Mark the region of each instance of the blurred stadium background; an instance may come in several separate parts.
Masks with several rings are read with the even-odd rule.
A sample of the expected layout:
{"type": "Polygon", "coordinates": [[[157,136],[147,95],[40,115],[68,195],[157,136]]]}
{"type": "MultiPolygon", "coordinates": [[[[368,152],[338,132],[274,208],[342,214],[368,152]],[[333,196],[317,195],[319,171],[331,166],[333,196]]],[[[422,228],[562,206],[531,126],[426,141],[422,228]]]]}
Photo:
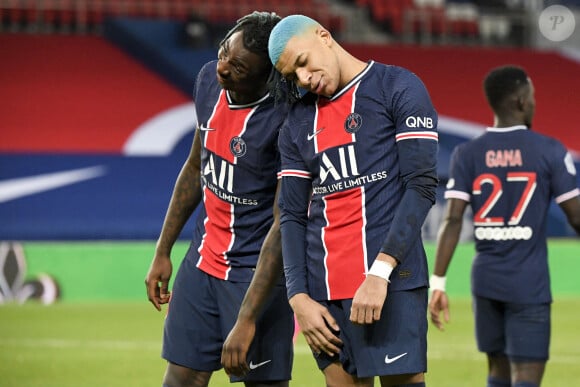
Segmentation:
{"type": "MultiPolygon", "coordinates": [[[[0,0],[0,268],[0,353],[21,353],[20,357],[0,357],[13,379],[0,380],[0,385],[67,385],[63,382],[47,383],[50,371],[26,372],[40,361],[36,354],[28,357],[26,349],[62,348],[51,330],[42,338],[29,333],[20,337],[21,328],[45,330],[41,326],[64,323],[36,305],[15,307],[33,299],[54,306],[63,320],[77,312],[88,316],[81,324],[98,323],[100,314],[87,312],[111,304],[109,313],[119,313],[115,306],[120,303],[129,311],[145,309],[153,316],[142,322],[150,331],[148,348],[160,373],[158,351],[162,321],[146,302],[143,282],[178,171],[188,153],[196,121],[191,94],[198,69],[216,55],[217,43],[238,18],[254,10],[272,10],[282,16],[299,12],[320,20],[346,48],[362,59],[372,59],[409,68],[424,80],[440,116],[440,199],[425,224],[424,233],[432,260],[433,244],[444,206],[442,194],[447,178],[449,156],[454,146],[481,133],[493,121],[481,89],[482,78],[493,67],[509,63],[525,66],[535,82],[537,105],[534,130],[559,138],[570,149],[580,170],[580,140],[577,115],[580,99],[580,24],[580,1],[500,0],[479,1],[423,0],[157,0],[0,0]]],[[[564,330],[580,323],[576,307],[580,301],[580,285],[573,275],[580,271],[580,247],[558,206],[552,206],[549,218],[551,261],[555,298],[564,297],[569,314],[554,317],[564,330]]],[[[473,356],[479,381],[485,371],[472,342],[468,300],[468,273],[472,250],[469,222],[465,222],[462,258],[452,264],[457,283],[449,291],[463,300],[462,316],[469,355],[459,351],[456,359],[473,356]]],[[[567,352],[565,343],[553,350],[565,375],[575,372],[568,365],[580,362],[580,352],[567,352]]],[[[175,268],[185,251],[193,224],[189,222],[174,253],[175,268]]],[[[119,322],[120,335],[130,342],[131,329],[122,330],[123,323],[141,325],[139,311],[119,322]]],[[[102,381],[108,373],[102,371],[100,376],[76,385],[116,385],[102,381]]],[[[449,358],[429,354],[435,364],[449,358]]],[[[571,332],[562,342],[579,341],[571,332]]],[[[159,385],[155,379],[138,385],[159,385]]],[[[57,369],[63,365],[56,361],[51,367],[57,369]]]]}

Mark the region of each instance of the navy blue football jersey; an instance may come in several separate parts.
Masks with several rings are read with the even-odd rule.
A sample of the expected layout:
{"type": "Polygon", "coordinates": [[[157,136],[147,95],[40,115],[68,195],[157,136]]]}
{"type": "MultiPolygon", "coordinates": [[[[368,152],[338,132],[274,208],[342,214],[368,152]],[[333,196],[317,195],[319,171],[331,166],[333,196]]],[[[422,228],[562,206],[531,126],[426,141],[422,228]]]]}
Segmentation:
{"type": "Polygon", "coordinates": [[[201,179],[203,195],[203,205],[198,216],[192,243],[188,258],[197,260],[197,267],[207,273],[218,278],[235,281],[251,281],[262,244],[273,222],[273,208],[280,165],[280,160],[277,144],[279,129],[286,115],[286,105],[276,105],[270,94],[253,103],[242,105],[234,104],[227,91],[221,88],[216,77],[216,60],[204,65],[198,76],[194,93],[195,105],[202,146],[201,155],[201,179]]]}
{"type": "MultiPolygon", "coordinates": [[[[304,270],[286,270],[286,275],[289,294],[306,291],[316,300],[348,299],[353,297],[392,229],[407,184],[415,175],[428,174],[434,183],[426,195],[433,196],[436,185],[437,116],[425,87],[418,77],[403,68],[376,63],[371,61],[364,70],[347,85],[330,98],[307,94],[291,108],[287,121],[281,130],[279,143],[282,156],[282,192],[280,200],[283,246],[298,245],[302,249],[294,253],[284,252],[285,270],[289,261],[303,261],[304,270]],[[288,232],[288,221],[305,225],[304,246],[292,238],[298,234],[288,232]],[[301,276],[305,277],[308,289],[294,289],[301,276]]],[[[427,285],[427,263],[420,232],[424,217],[432,204],[430,200],[427,208],[405,209],[416,212],[403,221],[404,227],[413,231],[396,243],[397,254],[392,254],[401,262],[391,276],[390,290],[411,289],[427,285]]]]}
{"type": "Polygon", "coordinates": [[[579,195],[573,159],[562,144],[556,140],[529,130],[524,125],[505,128],[488,128],[485,134],[473,140],[457,146],[452,155],[450,167],[450,177],[445,194],[445,198],[455,198],[469,202],[473,212],[474,234],[476,253],[472,268],[472,289],[475,295],[508,302],[523,303],[551,302],[551,296],[547,254],[546,230],[547,214],[552,198],[558,203],[579,195]]]}

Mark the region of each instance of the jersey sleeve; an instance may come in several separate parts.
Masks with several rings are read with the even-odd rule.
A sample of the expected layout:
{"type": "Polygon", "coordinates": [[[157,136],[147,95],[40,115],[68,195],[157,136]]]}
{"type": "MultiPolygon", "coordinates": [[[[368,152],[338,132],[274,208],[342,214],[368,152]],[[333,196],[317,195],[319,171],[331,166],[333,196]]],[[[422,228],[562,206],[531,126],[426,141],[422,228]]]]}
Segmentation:
{"type": "Polygon", "coordinates": [[[308,205],[310,201],[311,179],[310,174],[300,157],[295,145],[292,141],[291,126],[286,122],[281,129],[279,137],[279,146],[281,158],[281,177],[282,181],[279,199],[280,217],[280,224],[282,239],[282,250],[288,298],[300,293],[308,293],[306,258],[306,227],[308,216],[308,205]]]}
{"type": "Polygon", "coordinates": [[[453,198],[462,200],[467,202],[471,202],[471,181],[466,170],[466,160],[462,160],[462,150],[465,148],[461,145],[458,145],[453,151],[451,156],[449,172],[449,179],[446,186],[446,190],[444,194],[445,199],[453,198]]]}
{"type": "Polygon", "coordinates": [[[572,156],[561,143],[555,141],[555,151],[547,153],[554,156],[552,160],[552,166],[553,170],[551,184],[551,188],[555,198],[555,202],[559,204],[576,196],[580,195],[580,190],[577,183],[577,173],[572,156]]]}
{"type": "Polygon", "coordinates": [[[406,258],[411,247],[420,236],[423,223],[430,209],[435,202],[437,185],[438,185],[437,168],[438,135],[437,130],[437,114],[433,106],[429,95],[422,81],[415,75],[405,70],[401,70],[394,82],[393,91],[390,100],[392,108],[391,112],[396,128],[396,141],[399,164],[399,172],[404,191],[401,201],[397,207],[393,221],[382,247],[381,252],[391,255],[401,262],[406,258]]]}

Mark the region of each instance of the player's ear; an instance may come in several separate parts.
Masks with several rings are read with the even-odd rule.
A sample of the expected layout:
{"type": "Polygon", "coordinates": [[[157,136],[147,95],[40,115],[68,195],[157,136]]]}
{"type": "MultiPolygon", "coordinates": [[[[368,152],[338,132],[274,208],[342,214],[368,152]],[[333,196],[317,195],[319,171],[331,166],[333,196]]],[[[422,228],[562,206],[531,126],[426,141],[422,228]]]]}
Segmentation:
{"type": "Polygon", "coordinates": [[[526,98],[524,94],[522,93],[520,93],[517,97],[516,101],[516,105],[519,111],[524,111],[525,109],[526,102],[526,98]]]}
{"type": "Polygon", "coordinates": [[[325,45],[330,45],[330,44],[332,41],[332,37],[329,31],[324,28],[318,25],[316,33],[322,40],[325,45]]]}

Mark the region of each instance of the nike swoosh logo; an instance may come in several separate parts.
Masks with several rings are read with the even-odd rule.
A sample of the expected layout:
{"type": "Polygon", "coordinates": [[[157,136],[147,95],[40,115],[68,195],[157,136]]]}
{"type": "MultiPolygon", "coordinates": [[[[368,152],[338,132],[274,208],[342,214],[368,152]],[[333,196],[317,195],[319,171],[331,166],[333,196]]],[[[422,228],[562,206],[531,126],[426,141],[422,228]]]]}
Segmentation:
{"type": "Polygon", "coordinates": [[[91,167],[78,169],[68,171],[45,174],[0,181],[0,203],[43,192],[56,189],[83,181],[96,178],[105,174],[107,170],[102,166],[91,167]]]}
{"type": "Polygon", "coordinates": [[[385,362],[386,364],[390,364],[396,361],[406,355],[408,354],[407,353],[403,353],[390,359],[388,353],[385,357],[385,362]]]}
{"type": "Polygon", "coordinates": [[[200,130],[203,131],[214,131],[217,129],[213,128],[207,127],[203,125],[200,125],[200,130]]]}
{"type": "Polygon", "coordinates": [[[312,134],[308,134],[307,136],[307,140],[309,141],[311,140],[321,132],[325,129],[324,127],[320,129],[319,129],[313,133],[312,134]]]}
{"type": "Polygon", "coordinates": [[[267,360],[256,364],[253,364],[252,360],[251,362],[250,360],[249,367],[252,371],[253,370],[270,362],[271,362],[271,360],[267,360]]]}

